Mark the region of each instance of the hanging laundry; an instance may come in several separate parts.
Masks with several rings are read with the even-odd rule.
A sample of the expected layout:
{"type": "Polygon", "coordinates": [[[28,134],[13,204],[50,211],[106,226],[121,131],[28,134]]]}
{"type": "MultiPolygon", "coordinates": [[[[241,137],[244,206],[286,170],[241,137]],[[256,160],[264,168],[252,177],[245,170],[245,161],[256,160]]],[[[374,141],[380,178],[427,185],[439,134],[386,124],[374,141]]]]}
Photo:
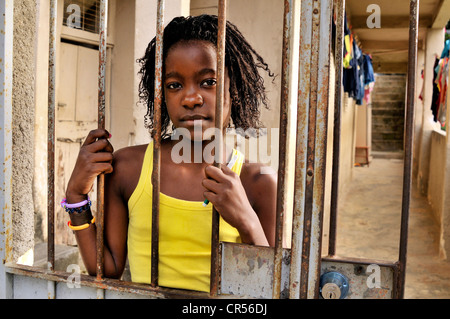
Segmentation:
{"type": "Polygon", "coordinates": [[[439,59],[437,58],[436,57],[433,69],[434,70],[433,75],[433,90],[431,104],[431,110],[433,115],[433,119],[436,123],[438,119],[438,112],[439,106],[438,102],[439,96],[439,91],[438,86],[436,82],[436,79],[437,75],[435,71],[439,64],[439,59]]]}
{"type": "Polygon", "coordinates": [[[448,80],[449,58],[445,57],[440,60],[439,66],[439,70],[437,76],[437,81],[439,92],[439,97],[437,102],[438,104],[438,113],[437,117],[441,125],[441,129],[445,129],[446,118],[447,104],[447,94],[448,80]]]}
{"type": "Polygon", "coordinates": [[[351,34],[347,24],[347,19],[345,15],[344,24],[344,32],[343,59],[343,66],[345,69],[350,68],[350,60],[352,59],[353,51],[352,53],[353,43],[353,38],[352,34],[351,34]]]}
{"type": "Polygon", "coordinates": [[[371,103],[371,94],[373,90],[375,81],[373,68],[371,56],[366,54],[364,54],[364,100],[366,104],[371,103]]]}
{"type": "Polygon", "coordinates": [[[423,97],[425,85],[425,81],[423,81],[424,77],[424,69],[422,69],[421,72],[422,83],[422,87],[421,92],[419,96],[419,99],[423,101],[423,97]]]}
{"type": "Polygon", "coordinates": [[[364,84],[366,85],[370,83],[375,82],[373,67],[372,63],[372,59],[370,55],[364,54],[364,71],[365,69],[364,78],[364,84]]]}
{"type": "Polygon", "coordinates": [[[450,39],[446,40],[445,43],[444,48],[441,55],[441,59],[445,58],[446,57],[448,58],[449,57],[450,45],[450,39]]]}
{"type": "Polygon", "coordinates": [[[364,101],[368,102],[374,85],[369,85],[375,81],[371,57],[363,53],[361,49],[358,46],[353,34],[348,26],[347,19],[345,15],[344,22],[343,68],[343,82],[344,92],[348,93],[349,97],[354,99],[357,105],[363,105],[364,101]]]}
{"type": "Polygon", "coordinates": [[[443,50],[440,57],[436,56],[435,62],[433,68],[433,91],[431,105],[431,109],[433,116],[433,120],[440,123],[441,129],[446,130],[447,97],[448,85],[449,66],[449,62],[450,40],[446,40],[444,46],[443,50]]]}

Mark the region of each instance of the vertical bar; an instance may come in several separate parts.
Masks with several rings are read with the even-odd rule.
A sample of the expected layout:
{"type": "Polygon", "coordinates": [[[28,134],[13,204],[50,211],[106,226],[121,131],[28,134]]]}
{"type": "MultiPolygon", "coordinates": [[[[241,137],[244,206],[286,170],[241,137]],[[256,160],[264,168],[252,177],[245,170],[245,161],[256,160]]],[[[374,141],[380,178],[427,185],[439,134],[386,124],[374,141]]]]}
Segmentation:
{"type": "MultiPolygon", "coordinates": [[[[105,95],[106,83],[105,79],[106,71],[106,55],[107,33],[108,0],[100,0],[100,28],[99,51],[99,64],[98,87],[98,128],[105,129],[105,95]]],[[[101,281],[103,279],[104,271],[104,174],[100,174],[97,179],[97,215],[96,219],[97,237],[97,280],[101,281]]],[[[99,295],[100,298],[101,293],[99,295]]]]}
{"type": "MultiPolygon", "coordinates": [[[[55,194],[54,176],[55,160],[55,102],[56,90],[55,86],[56,80],[56,39],[57,35],[56,31],[57,15],[57,0],[50,0],[50,17],[49,26],[50,30],[49,37],[49,42],[48,91],[48,159],[47,163],[48,185],[48,213],[47,217],[48,231],[47,255],[48,259],[48,269],[53,272],[55,265],[55,239],[54,234],[55,230],[54,226],[55,214],[55,204],[54,200],[55,194]]],[[[57,283],[49,281],[48,284],[48,299],[55,299],[56,284],[57,283]]]]}
{"type": "Polygon", "coordinates": [[[398,279],[398,298],[404,298],[407,251],[408,229],[409,209],[411,194],[412,157],[413,151],[413,139],[414,109],[415,101],[417,57],[418,33],[419,0],[410,0],[410,16],[409,39],[408,62],[407,96],[406,107],[405,132],[405,153],[403,183],[402,205],[401,224],[400,243],[399,256],[399,265],[400,273],[398,279]]]}
{"type": "Polygon", "coordinates": [[[310,93],[308,127],[306,173],[305,195],[304,220],[302,255],[301,271],[300,278],[300,298],[306,298],[308,285],[309,273],[309,265],[311,245],[310,246],[311,239],[313,207],[314,183],[315,146],[317,95],[317,91],[318,71],[315,65],[317,66],[319,52],[318,31],[320,23],[319,12],[319,2],[314,0],[312,4],[313,10],[309,18],[310,23],[312,23],[311,32],[311,58],[310,62],[312,66],[310,72],[310,93]]]}
{"type": "Polygon", "coordinates": [[[319,11],[313,22],[317,28],[317,34],[313,33],[313,43],[317,40],[318,58],[318,64],[313,64],[317,69],[316,106],[314,170],[313,206],[311,223],[312,233],[310,248],[310,258],[308,286],[308,298],[319,298],[319,286],[321,259],[322,238],[323,216],[325,185],[326,165],[328,122],[329,86],[330,64],[331,32],[331,24],[333,0],[321,0],[319,6],[319,11]]]}
{"type": "Polygon", "coordinates": [[[280,299],[281,280],[282,258],[283,220],[286,209],[285,191],[286,187],[286,155],[288,117],[288,107],[290,75],[290,64],[291,54],[290,37],[292,28],[293,10],[293,0],[284,0],[284,7],[283,34],[282,57],[282,74],[281,93],[280,116],[279,158],[277,190],[277,204],[276,227],[275,243],[274,264],[273,290],[272,295],[273,299],[280,299]]]}
{"type": "Polygon", "coordinates": [[[162,78],[163,56],[163,41],[164,19],[164,10],[165,0],[158,0],[157,7],[156,45],[155,64],[155,83],[154,106],[154,117],[155,129],[153,133],[153,160],[152,183],[153,187],[152,208],[152,224],[151,257],[151,285],[155,287],[158,285],[158,271],[159,249],[159,212],[160,190],[160,168],[161,156],[160,152],[161,146],[161,114],[162,92],[162,78]]]}
{"type": "MultiPolygon", "coordinates": [[[[223,160],[223,132],[222,128],[223,124],[223,110],[224,94],[225,62],[225,47],[226,25],[226,16],[227,0],[219,0],[218,7],[218,25],[217,48],[217,84],[216,99],[215,120],[216,134],[214,138],[216,143],[215,156],[215,166],[220,168],[220,164],[223,160]]],[[[211,255],[210,289],[211,296],[217,296],[218,291],[219,275],[219,229],[220,215],[213,206],[212,219],[211,255]]]]}
{"type": "Polygon", "coordinates": [[[305,198],[304,197],[305,190],[306,162],[306,150],[308,131],[308,124],[307,120],[309,115],[310,83],[310,72],[311,66],[310,62],[311,56],[311,25],[306,18],[312,14],[312,0],[302,1],[301,9],[300,24],[299,57],[299,73],[298,92],[297,115],[296,149],[295,162],[294,195],[291,249],[291,269],[289,277],[289,298],[300,298],[300,272],[302,258],[301,251],[303,244],[303,227],[305,198]]]}
{"type": "Polygon", "coordinates": [[[6,273],[5,264],[13,260],[12,251],[12,156],[12,92],[13,58],[13,12],[14,0],[7,0],[0,3],[0,70],[0,85],[1,89],[0,100],[0,138],[2,147],[0,147],[0,157],[3,162],[3,168],[0,172],[0,185],[1,189],[0,198],[0,207],[2,208],[0,212],[0,299],[13,298],[11,274],[6,273]]]}
{"type": "Polygon", "coordinates": [[[336,26],[335,57],[335,87],[334,110],[333,150],[332,169],[331,203],[330,208],[329,240],[328,253],[331,257],[336,254],[336,240],[337,218],[338,211],[339,171],[340,147],[341,119],[342,89],[343,50],[343,45],[345,10],[345,0],[336,0],[336,15],[337,19],[336,26]]]}
{"type": "Polygon", "coordinates": [[[55,195],[54,184],[54,172],[55,160],[54,156],[55,152],[55,88],[56,66],[56,57],[55,53],[56,47],[57,0],[50,0],[50,14],[49,53],[49,63],[48,70],[49,74],[48,87],[48,162],[48,210],[48,264],[49,270],[53,271],[55,258],[54,255],[54,228],[55,208],[54,199],[55,195]]]}
{"type": "Polygon", "coordinates": [[[295,240],[293,231],[293,251],[291,257],[291,269],[300,269],[300,276],[291,270],[290,279],[290,297],[311,298],[318,297],[318,288],[320,269],[325,175],[327,128],[328,106],[329,64],[332,0],[309,0],[302,3],[301,11],[299,85],[297,154],[298,158],[296,164],[295,196],[305,197],[301,200],[295,198],[294,203],[295,215],[294,213],[295,240]],[[303,228],[303,237],[300,244],[300,228],[303,228]],[[292,267],[293,259],[296,266],[292,267]],[[298,255],[301,248],[301,256],[298,255]],[[303,214],[303,225],[301,218],[303,214]]]}

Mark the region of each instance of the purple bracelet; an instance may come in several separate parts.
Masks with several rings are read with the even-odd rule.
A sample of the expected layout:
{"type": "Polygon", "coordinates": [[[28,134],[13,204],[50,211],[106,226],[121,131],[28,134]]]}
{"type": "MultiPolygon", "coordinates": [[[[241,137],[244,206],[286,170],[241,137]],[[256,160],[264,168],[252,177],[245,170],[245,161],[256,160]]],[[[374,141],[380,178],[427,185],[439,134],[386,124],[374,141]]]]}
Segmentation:
{"type": "Polygon", "coordinates": [[[87,205],[90,206],[91,204],[91,202],[88,195],[88,199],[81,202],[72,204],[67,203],[66,198],[64,198],[61,202],[61,207],[65,208],[66,211],[70,213],[75,211],[79,211],[78,207],[79,208],[83,207],[87,205]]]}

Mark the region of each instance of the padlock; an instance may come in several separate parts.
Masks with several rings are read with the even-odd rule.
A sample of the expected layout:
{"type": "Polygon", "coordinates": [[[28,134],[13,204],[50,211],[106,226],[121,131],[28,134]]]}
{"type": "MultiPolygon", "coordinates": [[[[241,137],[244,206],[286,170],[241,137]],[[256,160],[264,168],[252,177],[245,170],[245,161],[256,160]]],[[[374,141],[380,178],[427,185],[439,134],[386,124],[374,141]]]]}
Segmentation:
{"type": "Polygon", "coordinates": [[[343,299],[347,296],[349,289],[349,285],[348,280],[345,276],[338,272],[328,272],[320,276],[320,293],[323,299],[343,299]]]}

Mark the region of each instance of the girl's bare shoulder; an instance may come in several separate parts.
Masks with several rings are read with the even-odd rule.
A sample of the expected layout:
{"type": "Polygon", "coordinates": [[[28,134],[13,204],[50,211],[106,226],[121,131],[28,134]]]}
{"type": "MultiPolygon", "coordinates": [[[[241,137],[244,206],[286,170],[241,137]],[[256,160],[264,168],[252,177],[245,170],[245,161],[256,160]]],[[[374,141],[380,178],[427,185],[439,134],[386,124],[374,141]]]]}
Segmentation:
{"type": "Polygon", "coordinates": [[[132,164],[135,162],[141,162],[141,165],[147,149],[148,145],[149,144],[143,144],[141,145],[131,146],[122,148],[114,152],[113,156],[114,158],[114,164],[132,164]]]}
{"type": "Polygon", "coordinates": [[[124,197],[129,197],[136,186],[139,180],[140,175],[146,150],[147,150],[148,144],[143,145],[131,146],[117,150],[113,154],[113,171],[110,177],[110,181],[116,185],[120,190],[124,197]]]}
{"type": "Polygon", "coordinates": [[[261,202],[270,198],[274,197],[276,201],[277,177],[277,172],[269,166],[259,163],[255,163],[245,162],[242,168],[240,178],[241,176],[241,181],[246,191],[248,197],[252,205],[256,205],[261,202]]]}

